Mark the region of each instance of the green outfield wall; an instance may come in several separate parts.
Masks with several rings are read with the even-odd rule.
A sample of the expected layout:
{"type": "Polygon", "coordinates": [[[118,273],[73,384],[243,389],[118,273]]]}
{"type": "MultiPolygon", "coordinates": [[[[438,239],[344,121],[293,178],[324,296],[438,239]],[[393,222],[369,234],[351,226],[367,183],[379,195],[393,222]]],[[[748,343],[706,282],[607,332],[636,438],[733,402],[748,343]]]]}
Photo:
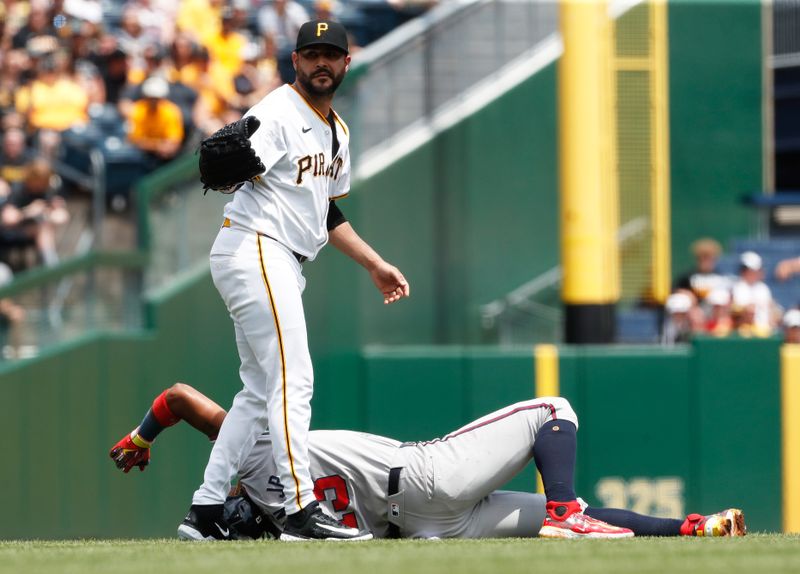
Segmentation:
{"type": "MultiPolygon", "coordinates": [[[[184,424],[168,431],[156,443],[151,469],[124,475],[107,459],[107,450],[139,421],[157,393],[176,380],[185,380],[227,407],[239,386],[231,326],[206,274],[200,274],[174,292],[161,293],[149,303],[154,328],[137,335],[92,334],[40,359],[7,368],[1,373],[0,402],[5,406],[0,429],[3,440],[0,500],[9,517],[0,524],[0,538],[150,537],[172,536],[201,478],[211,443],[184,424]]],[[[710,512],[733,504],[744,508],[752,529],[781,529],[780,392],[778,342],[773,340],[702,340],[685,349],[595,347],[559,349],[559,392],[571,400],[580,418],[577,484],[579,493],[591,503],[615,504],[646,512],[675,515],[690,511],[710,512]]],[[[317,382],[313,421],[314,428],[350,428],[388,435],[408,441],[437,437],[502,406],[535,396],[534,349],[448,346],[373,347],[326,358],[316,367],[329,373],[317,382]]],[[[531,467],[508,487],[534,491],[536,480],[531,467]]]]}

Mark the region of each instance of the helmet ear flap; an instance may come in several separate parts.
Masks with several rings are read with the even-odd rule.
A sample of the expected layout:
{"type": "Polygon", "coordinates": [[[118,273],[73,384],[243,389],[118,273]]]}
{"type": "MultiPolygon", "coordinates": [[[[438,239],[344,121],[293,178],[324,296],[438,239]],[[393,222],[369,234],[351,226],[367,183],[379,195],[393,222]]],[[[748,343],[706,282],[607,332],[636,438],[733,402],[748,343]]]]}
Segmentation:
{"type": "Polygon", "coordinates": [[[224,518],[231,530],[231,537],[235,539],[259,539],[263,537],[276,538],[280,536],[282,529],[271,516],[262,512],[246,495],[228,497],[224,505],[224,518]]]}

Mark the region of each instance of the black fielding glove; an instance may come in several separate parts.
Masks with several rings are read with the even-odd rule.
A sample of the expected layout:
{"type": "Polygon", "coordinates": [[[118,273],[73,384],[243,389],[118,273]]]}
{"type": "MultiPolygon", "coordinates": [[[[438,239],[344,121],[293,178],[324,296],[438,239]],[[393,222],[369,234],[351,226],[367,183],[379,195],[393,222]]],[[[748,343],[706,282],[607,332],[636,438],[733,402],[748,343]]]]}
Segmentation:
{"type": "Polygon", "coordinates": [[[231,193],[237,189],[240,184],[253,179],[265,171],[265,167],[253,149],[249,139],[260,126],[260,121],[252,115],[225,126],[201,142],[199,163],[200,177],[204,187],[204,192],[211,189],[225,193],[231,193]]]}

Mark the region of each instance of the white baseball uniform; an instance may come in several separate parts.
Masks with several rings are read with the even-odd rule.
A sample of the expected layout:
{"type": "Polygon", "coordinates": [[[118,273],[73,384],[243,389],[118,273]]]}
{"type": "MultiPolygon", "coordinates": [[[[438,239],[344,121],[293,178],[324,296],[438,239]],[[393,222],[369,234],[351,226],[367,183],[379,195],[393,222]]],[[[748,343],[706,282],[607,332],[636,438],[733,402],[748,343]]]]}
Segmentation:
{"type": "Polygon", "coordinates": [[[262,122],[250,141],[267,170],[254,182],[243,185],[224,208],[225,221],[212,248],[210,257],[212,277],[233,319],[241,365],[240,375],[244,387],[235,397],[210,456],[202,484],[193,497],[193,504],[216,504],[224,501],[232,478],[262,432],[269,427],[276,474],[285,486],[285,511],[291,515],[314,500],[314,486],[309,474],[308,435],[313,379],[301,296],[305,285],[300,259],[312,260],[328,240],[326,221],[330,200],[346,196],[351,182],[347,127],[333,111],[330,122],[289,84],[273,91],[247,113],[262,122]],[[335,157],[333,153],[333,129],[339,144],[335,157]]]}
{"type": "MultiPolygon", "coordinates": [[[[309,445],[311,475],[314,479],[315,493],[327,510],[346,524],[368,529],[377,537],[387,537],[390,523],[398,527],[401,537],[445,538],[528,537],[537,535],[545,515],[545,497],[541,494],[497,491],[533,459],[533,444],[542,425],[551,420],[569,420],[577,426],[577,417],[567,400],[559,397],[543,397],[518,403],[492,413],[441,438],[426,442],[404,443],[380,436],[349,431],[311,431],[309,445]],[[398,493],[388,496],[389,471],[401,466],[398,493]]],[[[240,482],[251,499],[261,508],[280,520],[285,496],[291,496],[291,488],[285,488],[273,461],[271,436],[263,434],[240,468],[240,482]]]]}

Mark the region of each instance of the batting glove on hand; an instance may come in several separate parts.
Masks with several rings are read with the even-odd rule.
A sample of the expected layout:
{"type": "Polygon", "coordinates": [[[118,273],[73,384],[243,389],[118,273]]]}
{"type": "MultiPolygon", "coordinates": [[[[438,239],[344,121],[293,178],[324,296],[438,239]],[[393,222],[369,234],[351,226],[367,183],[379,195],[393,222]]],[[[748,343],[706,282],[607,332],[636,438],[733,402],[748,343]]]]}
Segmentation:
{"type": "Polygon", "coordinates": [[[135,466],[139,467],[140,471],[144,471],[150,460],[150,448],[136,445],[133,441],[130,434],[127,434],[110,450],[109,455],[114,461],[117,467],[127,473],[135,466]]]}

